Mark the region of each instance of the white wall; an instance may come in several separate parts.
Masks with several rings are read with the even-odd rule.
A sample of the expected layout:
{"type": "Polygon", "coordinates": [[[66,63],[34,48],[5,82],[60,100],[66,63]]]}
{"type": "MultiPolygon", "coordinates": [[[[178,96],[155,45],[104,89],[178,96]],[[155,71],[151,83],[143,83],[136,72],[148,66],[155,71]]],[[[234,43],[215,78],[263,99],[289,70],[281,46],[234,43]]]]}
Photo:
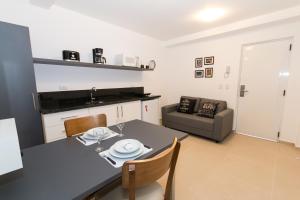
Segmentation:
{"type": "Polygon", "coordinates": [[[123,53],[142,56],[143,60],[156,59],[157,67],[154,72],[145,72],[123,71],[103,69],[94,69],[59,66],[36,65],[35,67],[38,91],[50,91],[59,90],[63,86],[70,90],[75,89],[88,89],[94,86],[101,88],[126,87],[133,86],[145,86],[146,91],[163,95],[161,105],[178,102],[180,95],[186,95],[222,99],[228,102],[229,107],[236,108],[241,48],[242,44],[253,43],[286,37],[294,37],[294,46],[291,63],[291,73],[286,100],[281,140],[295,142],[300,132],[298,119],[300,95],[296,92],[300,91],[300,66],[300,48],[300,21],[284,21],[280,24],[273,24],[208,38],[182,45],[165,49],[160,41],[77,13],[55,6],[50,9],[44,9],[30,4],[28,0],[10,0],[0,5],[0,20],[30,27],[33,57],[61,59],[61,50],[68,49],[80,51],[82,61],[92,62],[91,48],[102,47],[109,63],[114,63],[113,59],[116,54],[123,53]],[[213,79],[194,79],[194,58],[208,56],[215,55],[214,75],[213,79]],[[223,76],[227,65],[231,65],[231,75],[227,80],[223,76]]]}
{"type": "MultiPolygon", "coordinates": [[[[300,97],[299,93],[300,89],[300,48],[300,21],[287,21],[284,23],[271,25],[237,32],[220,36],[205,39],[195,42],[172,47],[167,50],[167,56],[168,64],[164,71],[165,74],[169,74],[164,80],[163,103],[166,104],[178,102],[181,95],[188,95],[226,100],[229,107],[236,109],[237,103],[237,96],[239,77],[241,48],[243,44],[253,43],[281,38],[290,37],[294,37],[294,47],[291,60],[291,74],[288,85],[283,123],[281,140],[295,142],[299,133],[299,117],[297,116],[300,111],[300,97]],[[214,75],[213,79],[194,79],[194,58],[203,56],[215,56],[214,75]],[[231,73],[228,79],[223,78],[226,66],[231,66],[231,73]]],[[[265,59],[272,59],[271,57],[265,59]]]]}
{"type": "Polygon", "coordinates": [[[1,4],[0,9],[0,21],[8,22],[28,26],[30,31],[33,55],[35,57],[61,59],[62,49],[68,49],[80,51],[81,61],[92,62],[92,49],[96,47],[104,48],[104,55],[107,59],[108,63],[114,64],[114,55],[121,53],[126,53],[130,55],[140,55],[145,64],[151,59],[157,60],[157,69],[153,72],[119,71],[120,70],[99,69],[81,68],[61,66],[56,66],[36,65],[35,68],[38,91],[51,91],[60,90],[63,86],[70,90],[75,89],[88,89],[94,86],[98,88],[131,87],[129,86],[145,86],[146,91],[160,94],[158,81],[151,81],[160,74],[159,70],[164,64],[163,57],[163,52],[164,48],[159,41],[151,38],[92,18],[55,6],[49,9],[40,8],[29,3],[29,0],[11,0],[1,4]]]}

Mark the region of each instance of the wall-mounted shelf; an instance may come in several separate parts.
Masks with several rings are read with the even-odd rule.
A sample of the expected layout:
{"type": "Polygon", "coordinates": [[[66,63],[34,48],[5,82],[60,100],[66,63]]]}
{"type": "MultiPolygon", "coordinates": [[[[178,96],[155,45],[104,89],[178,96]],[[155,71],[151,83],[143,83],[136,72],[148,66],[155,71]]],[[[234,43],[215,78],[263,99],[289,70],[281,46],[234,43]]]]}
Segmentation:
{"type": "Polygon", "coordinates": [[[98,68],[111,69],[122,70],[141,71],[153,71],[153,69],[146,69],[134,67],[126,66],[115,65],[103,64],[98,64],[82,62],[67,61],[61,60],[48,59],[40,58],[33,58],[33,62],[36,64],[56,65],[70,66],[77,67],[81,67],[98,68]]]}

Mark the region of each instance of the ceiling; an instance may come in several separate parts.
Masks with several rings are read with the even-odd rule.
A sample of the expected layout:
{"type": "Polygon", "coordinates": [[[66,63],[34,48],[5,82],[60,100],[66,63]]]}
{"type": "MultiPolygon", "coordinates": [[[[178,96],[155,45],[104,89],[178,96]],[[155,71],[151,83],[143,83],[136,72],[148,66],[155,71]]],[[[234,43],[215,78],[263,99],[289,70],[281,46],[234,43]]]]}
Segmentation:
{"type": "Polygon", "coordinates": [[[193,33],[202,31],[227,24],[257,16],[277,11],[295,6],[300,4],[300,0],[215,0],[105,0],[55,0],[55,5],[68,9],[111,23],[160,40],[167,40],[193,33]],[[226,9],[226,13],[224,17],[216,21],[208,23],[197,21],[194,17],[195,13],[206,8],[210,8],[212,7],[217,7],[226,9]]]}

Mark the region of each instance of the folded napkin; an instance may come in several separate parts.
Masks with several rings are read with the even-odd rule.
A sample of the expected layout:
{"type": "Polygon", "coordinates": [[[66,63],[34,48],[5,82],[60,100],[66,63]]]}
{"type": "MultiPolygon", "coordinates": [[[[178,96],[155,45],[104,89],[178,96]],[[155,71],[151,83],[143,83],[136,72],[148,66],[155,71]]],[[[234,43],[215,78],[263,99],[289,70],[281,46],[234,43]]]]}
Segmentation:
{"type": "MultiPolygon", "coordinates": [[[[82,134],[81,136],[77,136],[76,139],[80,142],[86,146],[89,146],[93,144],[97,143],[97,139],[87,139],[83,137],[82,138],[82,134]]],[[[119,135],[119,134],[109,129],[108,130],[110,133],[111,134],[107,137],[102,140],[106,140],[116,136],[119,135]]]]}
{"type": "Polygon", "coordinates": [[[135,157],[127,158],[124,159],[120,158],[113,157],[109,152],[109,149],[99,153],[99,155],[103,158],[111,165],[116,168],[122,167],[125,162],[130,160],[134,160],[139,157],[152,151],[154,149],[147,147],[146,148],[143,144],[142,149],[143,147],[143,153],[135,157]]]}

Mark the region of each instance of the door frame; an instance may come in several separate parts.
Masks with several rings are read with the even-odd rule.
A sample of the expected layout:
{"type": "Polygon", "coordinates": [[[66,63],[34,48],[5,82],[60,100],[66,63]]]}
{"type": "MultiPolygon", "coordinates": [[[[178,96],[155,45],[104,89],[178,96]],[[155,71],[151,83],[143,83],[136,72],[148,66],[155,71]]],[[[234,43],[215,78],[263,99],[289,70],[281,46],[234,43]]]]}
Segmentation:
{"type": "MultiPolygon", "coordinates": [[[[236,90],[236,113],[234,118],[235,124],[235,133],[252,137],[270,141],[276,142],[280,141],[280,138],[281,134],[276,140],[273,140],[256,136],[243,133],[237,131],[238,121],[239,105],[239,101],[240,95],[239,97],[240,92],[241,78],[243,66],[243,49],[245,46],[262,44],[267,43],[273,42],[286,40],[290,40],[292,45],[294,44],[294,36],[286,36],[288,37],[283,37],[272,39],[255,42],[244,43],[241,45],[240,54],[240,63],[238,69],[238,78],[236,90]]],[[[285,105],[285,101],[284,99],[283,107],[283,111],[281,114],[283,118],[283,114],[285,105]]],[[[290,55],[289,62],[289,68],[291,65],[291,57],[290,55]]],[[[281,117],[280,124],[280,129],[282,125],[282,119],[281,117]]]]}

